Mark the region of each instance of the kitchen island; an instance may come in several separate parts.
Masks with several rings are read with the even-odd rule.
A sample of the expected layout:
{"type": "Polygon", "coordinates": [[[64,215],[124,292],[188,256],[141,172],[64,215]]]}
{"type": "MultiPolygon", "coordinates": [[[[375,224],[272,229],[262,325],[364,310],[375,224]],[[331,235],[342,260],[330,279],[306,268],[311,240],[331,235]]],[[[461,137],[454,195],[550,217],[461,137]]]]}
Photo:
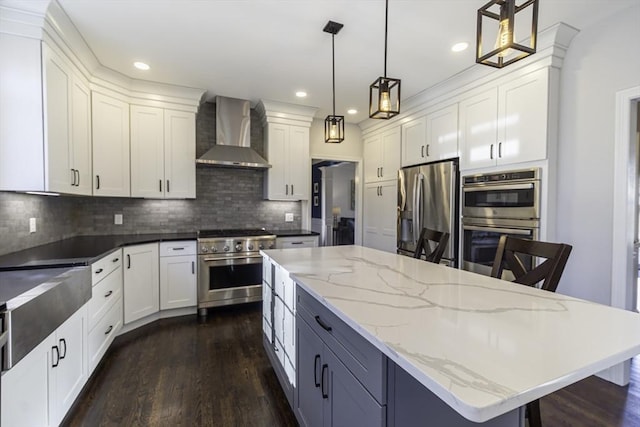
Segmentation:
{"type": "MultiPolygon", "coordinates": [[[[515,425],[512,420],[521,420],[523,405],[634,356],[640,352],[640,315],[633,313],[468,272],[358,246],[342,246],[289,250],[272,250],[262,252],[287,273],[298,287],[297,304],[306,294],[387,358],[386,389],[378,403],[386,408],[387,424],[398,426],[411,419],[411,413],[424,414],[425,407],[440,411],[442,418],[433,425],[473,425],[467,420],[495,425],[515,425]],[[416,390],[415,386],[397,378],[409,378],[425,390],[424,399],[408,399],[416,390]],[[450,413],[436,408],[435,398],[454,410],[450,413]],[[409,404],[423,406],[413,408],[409,404]]],[[[303,344],[297,342],[297,400],[300,395],[303,344]]],[[[304,309],[297,308],[298,339],[301,321],[310,326],[313,320],[304,309]]],[[[299,401],[294,404],[300,422],[299,401]]],[[[325,381],[323,368],[320,380],[325,381]]]]}

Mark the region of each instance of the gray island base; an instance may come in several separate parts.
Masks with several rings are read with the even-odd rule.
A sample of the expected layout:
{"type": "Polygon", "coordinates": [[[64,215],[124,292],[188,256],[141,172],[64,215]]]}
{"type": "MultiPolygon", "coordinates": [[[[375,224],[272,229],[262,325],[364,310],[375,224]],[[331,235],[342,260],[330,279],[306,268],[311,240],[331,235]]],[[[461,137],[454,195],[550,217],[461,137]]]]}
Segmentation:
{"type": "Polygon", "coordinates": [[[524,405],[640,353],[640,315],[451,268],[358,246],[341,246],[291,250],[263,250],[264,279],[263,288],[265,349],[301,426],[433,426],[437,427],[490,426],[524,426],[524,405]]]}

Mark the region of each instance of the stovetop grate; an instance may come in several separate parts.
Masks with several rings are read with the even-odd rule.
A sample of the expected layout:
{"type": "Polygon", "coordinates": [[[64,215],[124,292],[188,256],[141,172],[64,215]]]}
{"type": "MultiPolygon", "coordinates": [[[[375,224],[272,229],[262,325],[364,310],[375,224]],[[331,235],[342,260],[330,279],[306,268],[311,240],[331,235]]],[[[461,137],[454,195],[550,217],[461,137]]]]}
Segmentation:
{"type": "Polygon", "coordinates": [[[198,233],[198,239],[207,238],[227,238],[250,237],[270,236],[274,234],[264,229],[212,229],[208,230],[200,230],[198,233]]]}

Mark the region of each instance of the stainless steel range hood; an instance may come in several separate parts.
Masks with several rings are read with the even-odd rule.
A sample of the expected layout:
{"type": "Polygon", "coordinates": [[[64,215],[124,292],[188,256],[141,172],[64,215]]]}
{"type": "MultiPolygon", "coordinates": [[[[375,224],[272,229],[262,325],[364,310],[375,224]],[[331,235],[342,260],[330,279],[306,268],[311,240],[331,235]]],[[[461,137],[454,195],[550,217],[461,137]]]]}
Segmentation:
{"type": "Polygon", "coordinates": [[[216,144],[199,158],[195,159],[197,163],[221,167],[247,168],[260,169],[272,167],[268,162],[250,147],[250,101],[217,96],[216,101],[216,144]]]}

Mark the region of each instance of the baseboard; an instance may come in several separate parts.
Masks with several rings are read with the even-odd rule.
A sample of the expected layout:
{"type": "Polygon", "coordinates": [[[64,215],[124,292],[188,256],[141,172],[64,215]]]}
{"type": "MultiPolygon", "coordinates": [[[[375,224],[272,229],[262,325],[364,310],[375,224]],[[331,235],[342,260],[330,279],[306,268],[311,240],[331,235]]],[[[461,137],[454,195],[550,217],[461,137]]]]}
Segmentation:
{"type": "Polygon", "coordinates": [[[193,306],[193,307],[178,308],[178,309],[163,310],[150,315],[143,318],[127,324],[122,327],[117,336],[123,335],[136,329],[161,319],[181,316],[197,314],[197,307],[193,306]]]}

